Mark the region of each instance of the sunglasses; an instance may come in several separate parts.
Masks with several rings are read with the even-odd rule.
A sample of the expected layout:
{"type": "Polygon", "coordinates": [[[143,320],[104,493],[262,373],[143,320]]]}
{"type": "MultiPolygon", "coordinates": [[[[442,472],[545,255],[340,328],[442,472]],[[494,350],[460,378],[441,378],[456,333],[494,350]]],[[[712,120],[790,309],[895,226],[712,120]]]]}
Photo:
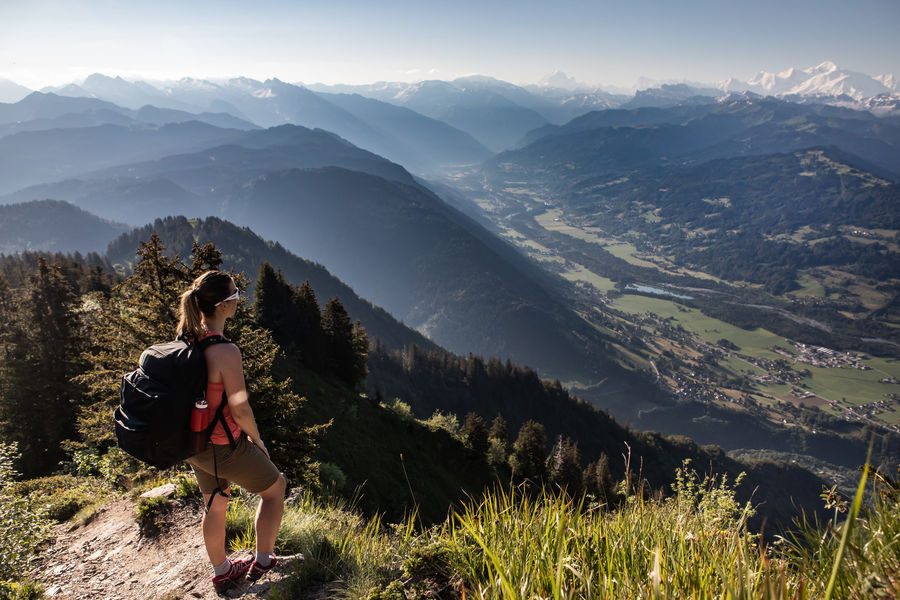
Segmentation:
{"type": "Polygon", "coordinates": [[[239,300],[240,298],[240,290],[236,289],[234,293],[229,296],[221,301],[215,304],[214,306],[218,306],[226,302],[233,300],[239,300]]]}

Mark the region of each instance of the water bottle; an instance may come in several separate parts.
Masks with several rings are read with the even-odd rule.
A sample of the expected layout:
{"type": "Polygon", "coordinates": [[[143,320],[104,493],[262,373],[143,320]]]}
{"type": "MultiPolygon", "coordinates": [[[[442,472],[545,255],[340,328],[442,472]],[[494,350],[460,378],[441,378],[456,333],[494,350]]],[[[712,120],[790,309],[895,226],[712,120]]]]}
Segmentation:
{"type": "Polygon", "coordinates": [[[195,433],[200,433],[205,431],[209,424],[208,405],[205,399],[198,399],[195,403],[191,416],[191,431],[195,433]]]}

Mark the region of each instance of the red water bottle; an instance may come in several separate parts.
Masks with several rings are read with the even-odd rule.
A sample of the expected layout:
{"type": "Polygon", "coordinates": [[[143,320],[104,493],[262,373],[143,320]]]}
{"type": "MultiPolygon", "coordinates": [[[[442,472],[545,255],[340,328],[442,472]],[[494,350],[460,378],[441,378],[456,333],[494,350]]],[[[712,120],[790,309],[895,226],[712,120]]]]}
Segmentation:
{"type": "Polygon", "coordinates": [[[190,428],[192,432],[197,433],[204,432],[209,424],[208,405],[205,399],[198,399],[196,402],[191,414],[191,421],[190,428]]]}

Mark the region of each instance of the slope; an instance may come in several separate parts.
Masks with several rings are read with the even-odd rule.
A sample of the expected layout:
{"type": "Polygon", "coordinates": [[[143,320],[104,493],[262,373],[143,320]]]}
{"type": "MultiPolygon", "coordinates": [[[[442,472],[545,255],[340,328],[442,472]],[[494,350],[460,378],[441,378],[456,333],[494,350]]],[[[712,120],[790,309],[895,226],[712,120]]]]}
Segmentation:
{"type": "Polygon", "coordinates": [[[66,202],[47,200],[0,206],[0,253],[7,254],[25,251],[76,252],[84,253],[102,251],[109,241],[126,231],[128,227],[118,223],[109,222],[66,202]]]}

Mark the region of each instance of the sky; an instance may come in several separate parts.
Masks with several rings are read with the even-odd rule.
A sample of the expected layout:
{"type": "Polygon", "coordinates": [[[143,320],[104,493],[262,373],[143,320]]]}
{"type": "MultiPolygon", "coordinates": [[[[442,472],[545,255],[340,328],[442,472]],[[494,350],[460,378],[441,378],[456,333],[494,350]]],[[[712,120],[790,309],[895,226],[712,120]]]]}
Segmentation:
{"type": "Polygon", "coordinates": [[[452,2],[372,0],[257,0],[253,2],[229,0],[0,0],[0,76],[34,89],[79,80],[94,72],[153,80],[244,75],[258,79],[274,77],[290,82],[357,83],[445,79],[478,72],[516,83],[531,83],[559,69],[582,82],[629,88],[642,76],[653,80],[715,82],[731,77],[747,80],[760,70],[779,71],[791,66],[808,68],[828,59],[847,69],[875,75],[890,72],[900,75],[900,0],[661,0],[593,0],[456,0],[452,2]]]}

